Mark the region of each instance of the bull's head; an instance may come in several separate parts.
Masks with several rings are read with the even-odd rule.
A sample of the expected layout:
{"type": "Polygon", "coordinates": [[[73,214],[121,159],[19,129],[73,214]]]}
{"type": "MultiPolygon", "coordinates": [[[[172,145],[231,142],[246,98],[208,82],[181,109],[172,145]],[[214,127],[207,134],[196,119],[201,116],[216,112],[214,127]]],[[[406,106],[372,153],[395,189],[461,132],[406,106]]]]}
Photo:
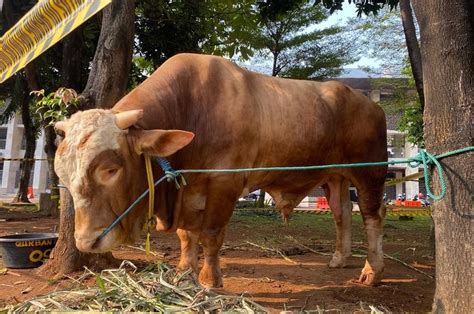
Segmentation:
{"type": "MultiPolygon", "coordinates": [[[[194,136],[193,133],[177,130],[143,130],[133,127],[143,116],[143,110],[134,110],[118,113],[107,110],[94,109],[74,114],[69,120],[58,122],[55,126],[57,130],[64,132],[64,138],[58,147],[55,160],[55,170],[63,184],[68,188],[73,198],[75,209],[75,238],[77,248],[82,251],[93,252],[106,252],[120,244],[135,241],[139,236],[145,215],[139,210],[134,210],[103,238],[97,240],[102,231],[119,216],[136,197],[146,189],[146,181],[142,153],[163,157],[169,156],[190,143],[194,136]]],[[[140,208],[145,208],[145,204],[141,204],[140,208]]]]}

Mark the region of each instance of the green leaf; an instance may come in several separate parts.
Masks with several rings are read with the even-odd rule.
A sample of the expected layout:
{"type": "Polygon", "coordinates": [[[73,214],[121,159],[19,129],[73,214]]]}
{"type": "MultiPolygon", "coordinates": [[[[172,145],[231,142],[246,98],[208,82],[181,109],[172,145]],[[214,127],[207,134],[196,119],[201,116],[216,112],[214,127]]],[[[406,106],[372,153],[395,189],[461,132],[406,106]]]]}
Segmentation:
{"type": "Polygon", "coordinates": [[[104,294],[107,293],[105,286],[104,280],[103,280],[99,274],[96,274],[96,283],[99,288],[104,294]]]}

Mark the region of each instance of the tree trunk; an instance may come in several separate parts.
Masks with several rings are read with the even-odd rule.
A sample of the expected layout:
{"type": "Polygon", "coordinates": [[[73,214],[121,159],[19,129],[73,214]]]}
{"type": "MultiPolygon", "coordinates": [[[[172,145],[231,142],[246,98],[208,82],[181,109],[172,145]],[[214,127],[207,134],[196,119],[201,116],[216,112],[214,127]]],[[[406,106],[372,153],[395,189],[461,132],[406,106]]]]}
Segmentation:
{"type": "Polygon", "coordinates": [[[61,83],[62,87],[71,88],[78,92],[83,86],[83,81],[82,60],[84,53],[84,27],[80,26],[65,38],[63,42],[61,72],[61,83]]]}
{"type": "Polygon", "coordinates": [[[33,161],[36,146],[35,131],[33,123],[30,114],[29,101],[30,99],[27,84],[22,76],[18,75],[16,81],[16,87],[18,90],[18,97],[17,101],[19,101],[21,105],[21,115],[24,127],[24,134],[23,134],[26,144],[24,158],[21,162],[20,167],[20,177],[19,188],[16,195],[13,200],[14,203],[21,202],[29,203],[28,194],[28,188],[32,169],[34,165],[34,159],[33,161]]]}
{"type": "MultiPolygon", "coordinates": [[[[124,95],[131,65],[134,30],[134,0],[127,0],[123,1],[114,1],[104,9],[100,36],[86,87],[82,94],[85,100],[81,105],[82,109],[87,109],[96,107],[109,108],[124,95]]],[[[75,246],[74,231],[74,205],[69,191],[61,188],[60,235],[50,260],[38,271],[43,275],[55,273],[57,277],[80,269],[85,265],[96,265],[109,266],[113,259],[111,253],[101,254],[87,254],[79,252],[75,246]]]]}
{"type": "Polygon", "coordinates": [[[423,80],[423,76],[421,54],[416,32],[412,11],[410,3],[410,0],[400,0],[400,8],[402,23],[404,31],[410,64],[415,82],[415,84],[420,101],[421,108],[421,112],[423,113],[425,104],[424,103],[423,80]]]}
{"type": "Polygon", "coordinates": [[[49,186],[51,193],[51,199],[54,203],[54,209],[50,214],[56,218],[59,214],[59,202],[60,198],[58,185],[59,181],[58,177],[54,169],[54,160],[56,149],[57,148],[55,142],[56,138],[56,134],[52,126],[45,126],[44,129],[45,143],[44,150],[46,154],[48,166],[49,186]]]}
{"type": "MultiPolygon", "coordinates": [[[[30,115],[29,106],[29,79],[28,75],[32,65],[25,67],[25,70],[27,81],[18,73],[15,84],[15,89],[17,89],[17,99],[21,104],[21,112],[24,128],[24,135],[26,142],[26,146],[24,158],[26,159],[21,162],[20,169],[21,172],[20,177],[19,188],[16,196],[14,197],[13,202],[30,202],[27,196],[31,170],[34,164],[34,156],[36,143],[34,126],[30,115]]],[[[5,19],[4,23],[9,29],[16,21],[14,22],[12,5],[10,1],[5,1],[2,13],[5,19]]]]}
{"type": "MultiPolygon", "coordinates": [[[[474,6],[470,0],[436,1],[425,1],[417,0],[413,2],[421,34],[421,49],[423,65],[423,78],[426,103],[424,117],[424,130],[426,149],[432,153],[440,153],[473,145],[473,118],[472,114],[474,98],[474,28],[473,24],[474,6]]],[[[436,249],[436,289],[433,307],[434,313],[472,313],[473,279],[473,248],[472,235],[474,214],[472,204],[472,192],[474,188],[474,154],[471,152],[442,160],[445,171],[447,194],[444,199],[433,204],[433,217],[435,225],[436,249]]],[[[433,173],[433,183],[434,191],[440,192],[437,173],[433,173]]]]}
{"type": "Polygon", "coordinates": [[[88,81],[82,95],[86,101],[82,104],[83,109],[92,108],[110,108],[125,94],[128,78],[131,66],[133,47],[133,39],[135,31],[134,23],[135,13],[135,0],[124,0],[122,1],[113,1],[103,12],[102,26],[97,48],[92,64],[88,81]]]}

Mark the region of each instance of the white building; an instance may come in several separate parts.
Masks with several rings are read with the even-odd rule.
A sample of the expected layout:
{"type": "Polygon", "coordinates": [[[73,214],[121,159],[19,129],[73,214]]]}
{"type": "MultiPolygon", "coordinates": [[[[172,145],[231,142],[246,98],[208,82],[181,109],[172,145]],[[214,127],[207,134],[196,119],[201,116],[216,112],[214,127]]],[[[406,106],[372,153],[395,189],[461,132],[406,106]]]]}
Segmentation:
{"type": "MultiPolygon", "coordinates": [[[[20,161],[16,161],[2,160],[2,158],[9,159],[23,158],[25,152],[24,127],[20,115],[16,115],[6,124],[0,126],[0,194],[5,196],[15,194],[19,186],[20,170],[20,161]]],[[[46,159],[41,161],[35,161],[30,179],[30,184],[33,188],[33,192],[37,199],[40,192],[45,192],[48,188],[48,168],[46,159]]],[[[35,158],[41,159],[45,159],[46,155],[44,151],[44,136],[42,131],[36,143],[35,158]]]]}

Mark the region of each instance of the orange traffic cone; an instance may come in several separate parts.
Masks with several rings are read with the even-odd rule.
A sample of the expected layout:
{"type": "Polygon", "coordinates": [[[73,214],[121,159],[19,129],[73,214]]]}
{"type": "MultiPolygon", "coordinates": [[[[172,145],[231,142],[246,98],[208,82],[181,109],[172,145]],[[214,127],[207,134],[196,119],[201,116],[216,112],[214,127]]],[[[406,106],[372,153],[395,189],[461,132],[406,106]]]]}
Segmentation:
{"type": "Polygon", "coordinates": [[[29,199],[33,199],[34,197],[33,189],[30,185],[29,187],[28,185],[27,196],[29,199]]]}

